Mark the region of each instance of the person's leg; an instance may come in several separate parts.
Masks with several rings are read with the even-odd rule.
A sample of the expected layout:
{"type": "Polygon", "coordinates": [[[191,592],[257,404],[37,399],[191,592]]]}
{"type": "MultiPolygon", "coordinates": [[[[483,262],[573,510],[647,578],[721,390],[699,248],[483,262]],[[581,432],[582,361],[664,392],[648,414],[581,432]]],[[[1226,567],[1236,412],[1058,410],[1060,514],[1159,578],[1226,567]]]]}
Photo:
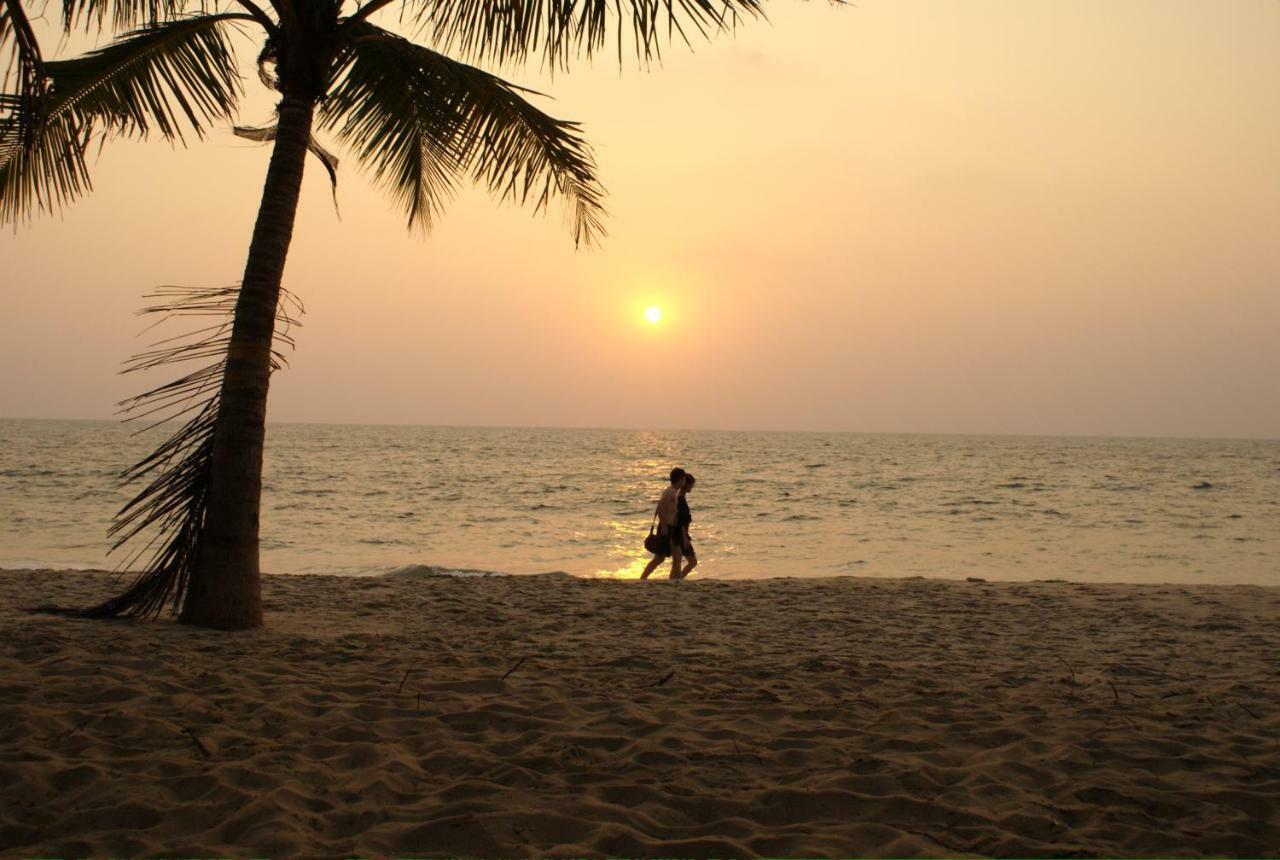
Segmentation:
{"type": "Polygon", "coordinates": [[[691,552],[687,554],[688,563],[681,573],[681,578],[687,577],[692,570],[697,566],[697,555],[691,552]]]}
{"type": "Polygon", "coordinates": [[[663,556],[655,554],[652,560],[648,564],[642,572],[641,579],[647,579],[656,568],[663,560],[663,556]]]}
{"type": "Polygon", "coordinates": [[[681,571],[681,560],[694,554],[693,547],[688,536],[687,529],[682,527],[677,535],[673,536],[672,543],[673,561],[670,578],[676,581],[685,577],[681,571]]]}

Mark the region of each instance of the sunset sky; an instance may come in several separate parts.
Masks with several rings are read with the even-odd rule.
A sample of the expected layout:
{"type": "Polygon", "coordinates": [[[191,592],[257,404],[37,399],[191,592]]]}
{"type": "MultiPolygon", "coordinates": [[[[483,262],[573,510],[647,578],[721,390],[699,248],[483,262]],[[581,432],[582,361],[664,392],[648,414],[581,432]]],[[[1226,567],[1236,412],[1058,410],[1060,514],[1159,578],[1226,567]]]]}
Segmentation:
{"type": "MultiPolygon", "coordinates": [[[[557,209],[545,218],[467,190],[428,237],[407,233],[402,215],[349,157],[339,171],[340,221],[318,162],[310,161],[284,284],[307,305],[290,368],[273,378],[270,421],[937,432],[1280,437],[1280,4],[1272,0],[945,0],[864,0],[840,10],[822,3],[768,2],[769,18],[691,51],[674,45],[649,72],[604,59],[550,79],[535,69],[499,69],[506,78],[554,95],[539,102],[549,113],[585,124],[608,192],[609,235],[598,249],[577,251],[557,209]]],[[[116,375],[124,358],[147,343],[134,312],[154,285],[221,286],[240,278],[269,152],[218,128],[186,149],[119,139],[96,160],[95,191],[63,212],[2,234],[4,315],[0,315],[0,417],[105,417],[147,381],[116,375]]],[[[245,124],[267,122],[270,102],[247,66],[245,124]]]]}

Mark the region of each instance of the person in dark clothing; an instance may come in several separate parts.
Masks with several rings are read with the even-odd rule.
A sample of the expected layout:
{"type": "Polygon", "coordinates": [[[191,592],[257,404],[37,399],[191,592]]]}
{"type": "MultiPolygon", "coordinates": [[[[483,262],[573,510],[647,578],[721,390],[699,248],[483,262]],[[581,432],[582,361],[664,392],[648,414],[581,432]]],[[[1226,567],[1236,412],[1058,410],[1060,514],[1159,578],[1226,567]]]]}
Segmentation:
{"type": "Polygon", "coordinates": [[[683,484],[678,497],[677,526],[681,541],[681,554],[688,561],[677,577],[673,568],[672,578],[684,579],[697,565],[697,558],[689,535],[689,531],[692,520],[691,512],[686,498],[687,494],[694,486],[696,479],[692,474],[686,473],[683,484]]]}
{"type": "Polygon", "coordinates": [[[678,499],[684,487],[685,471],[681,468],[677,467],[672,469],[669,476],[670,484],[663,492],[659,500],[655,513],[659,536],[663,539],[664,551],[657,552],[642,572],[640,579],[647,579],[656,567],[669,557],[672,559],[671,579],[680,579],[683,540],[678,523],[678,499]]]}

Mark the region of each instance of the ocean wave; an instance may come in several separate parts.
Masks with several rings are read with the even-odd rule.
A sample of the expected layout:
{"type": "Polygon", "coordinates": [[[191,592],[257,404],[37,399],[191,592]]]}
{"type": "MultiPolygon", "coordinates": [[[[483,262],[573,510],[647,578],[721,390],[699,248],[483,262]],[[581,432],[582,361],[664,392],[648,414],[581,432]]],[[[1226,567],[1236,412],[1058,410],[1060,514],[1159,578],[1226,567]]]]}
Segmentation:
{"type": "Polygon", "coordinates": [[[420,564],[421,565],[409,565],[391,569],[381,574],[381,578],[404,579],[421,579],[437,577],[452,577],[459,578],[501,576],[511,575],[494,571],[461,570],[420,564]]]}
{"type": "Polygon", "coordinates": [[[476,578],[526,576],[541,576],[568,577],[573,576],[565,571],[549,571],[537,574],[516,574],[503,571],[485,570],[418,564],[392,568],[377,575],[381,578],[406,579],[420,579],[444,577],[449,578],[476,578]]]}

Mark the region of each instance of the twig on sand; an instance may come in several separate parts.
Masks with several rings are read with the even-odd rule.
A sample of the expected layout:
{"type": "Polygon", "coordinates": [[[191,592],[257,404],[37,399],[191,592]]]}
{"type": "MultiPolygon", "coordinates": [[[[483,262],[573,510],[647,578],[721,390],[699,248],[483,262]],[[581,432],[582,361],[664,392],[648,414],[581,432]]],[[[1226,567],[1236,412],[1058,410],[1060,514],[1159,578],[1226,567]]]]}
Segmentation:
{"type": "Polygon", "coordinates": [[[1074,669],[1063,657],[1055,654],[1054,657],[1068,670],[1069,677],[1062,679],[1062,682],[1066,683],[1069,688],[1069,696],[1074,700],[1076,695],[1075,688],[1080,686],[1076,679],[1074,669]]]}
{"type": "Polygon", "coordinates": [[[1255,720],[1261,719],[1253,711],[1243,704],[1237,701],[1234,704],[1251,717],[1255,720]]]}
{"type": "Polygon", "coordinates": [[[1120,699],[1117,687],[1111,679],[1105,679],[1113,694],[1113,708],[1119,715],[1123,719],[1135,730],[1139,730],[1140,726],[1130,717],[1120,699]]]}
{"type": "Polygon", "coordinates": [[[968,851],[951,844],[942,841],[932,834],[925,831],[914,830],[899,826],[898,828],[903,832],[923,838],[927,839],[931,841],[945,849],[947,853],[957,856],[968,853],[968,851]]]}
{"type": "Polygon", "coordinates": [[[501,676],[500,680],[503,681],[521,667],[526,661],[528,658],[527,656],[521,658],[505,673],[501,676]]]}
{"type": "Polygon", "coordinates": [[[675,670],[673,669],[665,676],[660,680],[656,682],[653,686],[655,687],[661,687],[675,675],[675,670]]]}
{"type": "Polygon", "coordinates": [[[397,688],[396,695],[399,695],[402,691],[405,684],[411,672],[412,668],[411,666],[409,669],[406,669],[401,681],[397,688]]]}
{"type": "Polygon", "coordinates": [[[197,735],[193,729],[184,726],[180,729],[190,737],[205,758],[212,758],[212,752],[203,740],[197,735]]]}
{"type": "Polygon", "coordinates": [[[415,710],[420,710],[421,698],[422,694],[420,690],[417,693],[415,706],[415,710]]]}

